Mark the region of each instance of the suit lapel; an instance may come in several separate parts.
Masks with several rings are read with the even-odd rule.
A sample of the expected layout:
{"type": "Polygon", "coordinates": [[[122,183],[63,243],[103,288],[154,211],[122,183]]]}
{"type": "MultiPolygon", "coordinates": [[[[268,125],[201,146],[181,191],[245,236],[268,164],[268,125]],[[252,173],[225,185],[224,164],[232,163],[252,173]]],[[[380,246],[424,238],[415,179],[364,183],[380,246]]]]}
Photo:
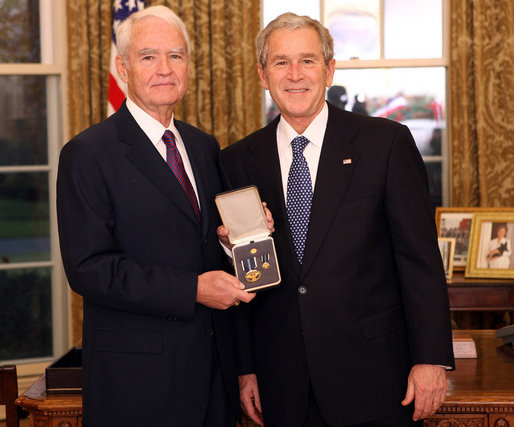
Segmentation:
{"type": "Polygon", "coordinates": [[[352,139],[358,134],[358,129],[331,107],[329,107],[329,116],[321,153],[317,174],[313,198],[307,239],[301,271],[303,275],[307,272],[315,258],[317,253],[330,229],[332,221],[339,208],[353,172],[359,159],[360,151],[356,145],[352,143],[352,139]]]}
{"type": "Polygon", "coordinates": [[[198,224],[198,221],[184,191],[173,174],[151,142],[129,112],[124,103],[114,116],[113,116],[117,123],[120,140],[129,145],[126,154],[127,158],[132,161],[153,184],[162,190],[165,195],[170,198],[173,203],[177,205],[180,210],[195,223],[198,224]]]}
{"type": "Polygon", "coordinates": [[[299,274],[300,268],[295,253],[290,231],[286,208],[285,200],[282,188],[282,181],[276,135],[276,129],[278,122],[278,118],[267,127],[264,136],[255,144],[249,145],[250,157],[246,164],[247,171],[251,182],[255,183],[259,190],[262,200],[267,203],[273,215],[275,226],[275,230],[276,241],[282,243],[276,247],[282,247],[282,251],[279,255],[279,263],[282,262],[295,266],[295,271],[299,274]]]}

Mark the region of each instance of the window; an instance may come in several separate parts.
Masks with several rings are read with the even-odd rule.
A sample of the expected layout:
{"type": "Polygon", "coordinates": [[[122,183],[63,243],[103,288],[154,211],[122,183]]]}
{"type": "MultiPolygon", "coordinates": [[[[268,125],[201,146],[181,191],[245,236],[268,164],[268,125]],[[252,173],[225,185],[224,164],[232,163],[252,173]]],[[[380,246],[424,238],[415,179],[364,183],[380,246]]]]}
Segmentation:
{"type": "Polygon", "coordinates": [[[57,239],[55,203],[55,182],[58,153],[63,141],[62,85],[65,68],[64,45],[65,3],[58,0],[8,0],[0,2],[0,126],[0,362],[11,361],[24,364],[47,361],[66,351],[66,287],[61,265],[57,239]]]}
{"type": "MultiPolygon", "coordinates": [[[[448,201],[448,157],[446,125],[447,37],[446,19],[448,14],[446,0],[349,0],[298,0],[283,2],[263,0],[263,21],[264,25],[283,12],[290,11],[320,20],[330,31],[334,41],[336,68],[333,85],[343,87],[346,92],[345,96],[340,94],[346,102],[344,109],[370,115],[384,117],[398,121],[408,126],[424,159],[429,181],[431,198],[434,206],[446,205],[448,201]]],[[[268,93],[266,97],[266,115],[268,122],[278,114],[268,93]]]]}

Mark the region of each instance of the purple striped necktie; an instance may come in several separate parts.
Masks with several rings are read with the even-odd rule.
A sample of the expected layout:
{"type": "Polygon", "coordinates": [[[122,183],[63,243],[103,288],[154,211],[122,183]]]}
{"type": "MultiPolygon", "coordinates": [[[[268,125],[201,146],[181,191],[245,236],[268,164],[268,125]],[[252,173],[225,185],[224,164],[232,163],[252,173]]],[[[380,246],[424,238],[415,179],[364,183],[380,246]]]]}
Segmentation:
{"type": "Polygon", "coordinates": [[[166,130],[163,135],[162,139],[166,146],[166,160],[168,165],[174,174],[185,193],[190,203],[199,222],[201,222],[200,210],[197,198],[191,183],[184,169],[183,163],[178,150],[176,146],[174,134],[170,130],[166,130]]]}

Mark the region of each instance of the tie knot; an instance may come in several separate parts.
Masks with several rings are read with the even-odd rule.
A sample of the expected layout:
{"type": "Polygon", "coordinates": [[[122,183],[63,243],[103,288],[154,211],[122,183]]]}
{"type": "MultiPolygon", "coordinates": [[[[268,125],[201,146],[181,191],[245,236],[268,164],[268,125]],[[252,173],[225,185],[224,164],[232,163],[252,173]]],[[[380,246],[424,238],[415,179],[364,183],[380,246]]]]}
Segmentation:
{"type": "Polygon", "coordinates": [[[170,145],[175,146],[175,139],[174,135],[170,130],[166,130],[163,135],[162,138],[163,142],[167,145],[170,145]]]}
{"type": "Polygon", "coordinates": [[[308,145],[309,141],[306,137],[302,136],[298,136],[293,139],[291,143],[292,147],[293,154],[301,154],[307,145],[308,145]]]}

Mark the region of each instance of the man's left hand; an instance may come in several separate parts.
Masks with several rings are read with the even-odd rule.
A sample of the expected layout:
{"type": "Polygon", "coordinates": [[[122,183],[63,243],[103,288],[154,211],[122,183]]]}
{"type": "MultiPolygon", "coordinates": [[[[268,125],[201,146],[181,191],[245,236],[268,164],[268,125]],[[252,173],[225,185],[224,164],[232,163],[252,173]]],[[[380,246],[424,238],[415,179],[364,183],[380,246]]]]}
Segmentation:
{"type": "Polygon", "coordinates": [[[405,406],[410,404],[414,399],[414,409],[413,420],[417,421],[434,414],[445,400],[446,396],[447,384],[446,371],[444,367],[426,364],[417,364],[412,367],[408,379],[408,384],[406,394],[404,399],[401,403],[405,406]]]}

